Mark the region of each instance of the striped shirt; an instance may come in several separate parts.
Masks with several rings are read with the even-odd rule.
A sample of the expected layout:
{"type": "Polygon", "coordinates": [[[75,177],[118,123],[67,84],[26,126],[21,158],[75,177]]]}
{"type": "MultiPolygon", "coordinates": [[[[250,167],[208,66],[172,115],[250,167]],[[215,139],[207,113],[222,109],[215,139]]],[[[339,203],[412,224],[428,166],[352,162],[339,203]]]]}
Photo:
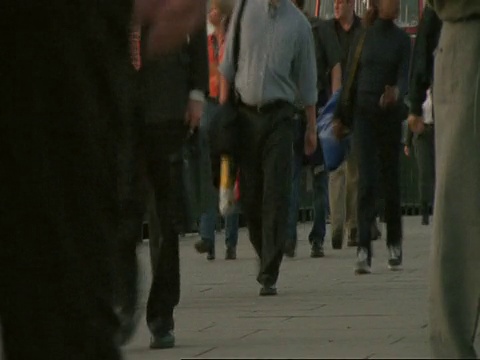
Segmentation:
{"type": "Polygon", "coordinates": [[[277,5],[265,0],[247,0],[241,23],[240,47],[237,73],[235,75],[233,60],[233,38],[239,10],[239,1],[234,11],[226,41],[226,47],[223,61],[220,67],[220,71],[230,83],[234,80],[236,89],[245,104],[259,106],[277,100],[283,100],[294,103],[298,93],[302,103],[309,105],[315,105],[317,100],[317,80],[316,63],[314,42],[310,24],[302,12],[295,7],[290,0],[278,0],[277,5]]]}

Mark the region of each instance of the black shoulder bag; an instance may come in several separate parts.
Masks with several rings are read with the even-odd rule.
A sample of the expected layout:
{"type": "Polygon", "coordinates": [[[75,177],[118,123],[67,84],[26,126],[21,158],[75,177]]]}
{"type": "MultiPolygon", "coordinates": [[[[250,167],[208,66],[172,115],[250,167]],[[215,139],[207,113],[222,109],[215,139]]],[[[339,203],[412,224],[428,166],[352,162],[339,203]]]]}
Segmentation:
{"type": "MultiPolygon", "coordinates": [[[[234,160],[237,158],[239,137],[237,115],[238,117],[238,107],[234,81],[230,85],[230,91],[227,103],[221,105],[211,120],[209,132],[208,136],[212,169],[212,179],[215,187],[219,187],[220,169],[220,159],[222,155],[230,155],[234,160]]],[[[238,62],[240,47],[240,34],[242,17],[247,0],[241,0],[240,6],[234,29],[229,29],[235,31],[233,38],[233,56],[235,74],[238,69],[238,62]]]]}

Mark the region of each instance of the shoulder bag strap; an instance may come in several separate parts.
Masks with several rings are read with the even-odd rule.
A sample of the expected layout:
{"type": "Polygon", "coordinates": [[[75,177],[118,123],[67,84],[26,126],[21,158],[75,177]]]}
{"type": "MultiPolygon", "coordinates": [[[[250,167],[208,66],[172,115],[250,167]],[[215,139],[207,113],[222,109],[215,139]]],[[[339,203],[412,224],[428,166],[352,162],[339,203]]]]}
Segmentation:
{"type": "Polygon", "coordinates": [[[360,59],[365,41],[366,35],[366,30],[364,30],[360,36],[360,39],[355,51],[354,57],[351,66],[349,76],[347,80],[346,85],[344,89],[345,95],[345,103],[349,103],[351,97],[351,93],[352,87],[356,77],[360,59]]]}

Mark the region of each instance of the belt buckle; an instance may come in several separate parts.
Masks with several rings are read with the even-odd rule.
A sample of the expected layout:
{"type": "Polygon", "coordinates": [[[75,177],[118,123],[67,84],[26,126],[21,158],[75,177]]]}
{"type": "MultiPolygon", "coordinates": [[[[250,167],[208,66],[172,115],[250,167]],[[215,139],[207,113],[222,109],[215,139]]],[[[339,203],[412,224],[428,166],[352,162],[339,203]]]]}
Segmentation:
{"type": "Polygon", "coordinates": [[[255,107],[258,114],[263,114],[262,108],[265,106],[262,105],[256,105],[255,107]]]}

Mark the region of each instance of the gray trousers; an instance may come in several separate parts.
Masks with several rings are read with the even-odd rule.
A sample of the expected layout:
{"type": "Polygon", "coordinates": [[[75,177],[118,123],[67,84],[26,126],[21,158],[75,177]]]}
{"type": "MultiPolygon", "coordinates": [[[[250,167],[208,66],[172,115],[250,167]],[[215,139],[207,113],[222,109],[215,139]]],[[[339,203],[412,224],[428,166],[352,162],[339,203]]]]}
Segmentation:
{"type": "Polygon", "coordinates": [[[480,104],[480,21],[473,20],[464,22],[453,23],[445,22],[436,57],[434,94],[436,145],[436,184],[434,218],[433,244],[430,285],[430,333],[433,358],[477,358],[474,343],[478,322],[480,302],[480,104]]]}

